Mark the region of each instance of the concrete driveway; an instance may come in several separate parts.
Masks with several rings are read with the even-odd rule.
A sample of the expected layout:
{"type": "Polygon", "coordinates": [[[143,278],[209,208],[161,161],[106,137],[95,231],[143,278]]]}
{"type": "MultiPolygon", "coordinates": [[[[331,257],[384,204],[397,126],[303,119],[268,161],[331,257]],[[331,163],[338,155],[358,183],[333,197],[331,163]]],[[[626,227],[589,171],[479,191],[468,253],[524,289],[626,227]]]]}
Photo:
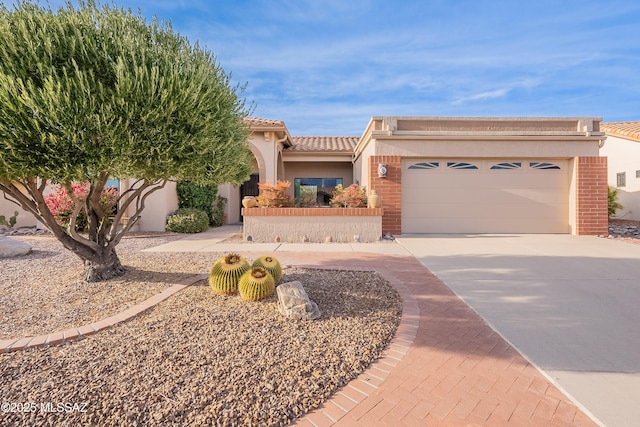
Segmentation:
{"type": "Polygon", "coordinates": [[[492,326],[572,397],[582,407],[607,426],[637,426],[640,418],[640,245],[596,237],[561,235],[402,235],[396,240],[443,281],[492,326]]]}

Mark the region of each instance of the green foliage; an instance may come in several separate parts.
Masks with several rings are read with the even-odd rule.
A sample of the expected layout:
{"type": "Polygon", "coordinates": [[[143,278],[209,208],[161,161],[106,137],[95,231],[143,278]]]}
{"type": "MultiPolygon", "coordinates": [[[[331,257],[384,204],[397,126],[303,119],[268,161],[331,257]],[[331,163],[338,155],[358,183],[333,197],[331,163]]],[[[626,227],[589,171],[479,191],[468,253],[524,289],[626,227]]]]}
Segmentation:
{"type": "Polygon", "coordinates": [[[13,216],[10,217],[8,221],[7,221],[5,216],[4,215],[0,215],[0,225],[4,225],[13,228],[16,224],[19,213],[18,211],[15,211],[13,216]]]}
{"type": "Polygon", "coordinates": [[[170,215],[167,221],[166,230],[169,231],[179,233],[197,233],[205,231],[209,228],[209,219],[205,211],[199,209],[189,208],[182,208],[175,212],[174,214],[170,215]]]}
{"type": "Polygon", "coordinates": [[[234,253],[230,253],[218,259],[212,266],[209,279],[209,283],[214,293],[226,295],[232,295],[238,293],[238,283],[242,275],[250,269],[250,265],[246,259],[239,255],[234,253]]]}
{"type": "Polygon", "coordinates": [[[252,301],[260,300],[268,297],[273,294],[275,289],[274,278],[269,272],[262,268],[258,267],[253,267],[241,276],[238,283],[239,294],[243,300],[252,301]]]}
{"type": "Polygon", "coordinates": [[[76,9],[69,3],[55,12],[27,1],[19,3],[15,11],[0,7],[0,177],[14,178],[36,176],[56,182],[85,181],[107,170],[112,176],[143,178],[154,181],[169,178],[214,183],[241,183],[249,176],[250,166],[244,103],[237,95],[240,88],[231,86],[230,78],[218,64],[212,54],[173,31],[169,23],[154,21],[148,24],[143,17],[128,10],[81,0],[76,9]]]}
{"type": "MultiPolygon", "coordinates": [[[[0,3],[0,189],[49,228],[62,243],[85,261],[85,266],[118,265],[115,247],[125,233],[138,221],[146,197],[164,186],[167,180],[188,180],[198,184],[243,183],[251,172],[251,155],[248,143],[249,129],[244,120],[248,113],[241,95],[243,88],[231,83],[231,78],[217,62],[212,53],[173,31],[170,22],[148,21],[137,12],[107,4],[99,5],[93,0],[70,2],[55,10],[34,0],[21,0],[11,9],[0,3]],[[84,201],[88,224],[88,238],[59,225],[43,201],[46,182],[68,186],[73,182],[88,182],[88,196],[84,201]],[[100,194],[109,176],[136,179],[136,184],[121,195],[118,201],[121,208],[111,224],[102,221],[104,214],[100,205],[100,194]],[[118,223],[125,211],[131,220],[123,227],[118,223]]],[[[109,273],[101,272],[99,276],[106,279],[109,273]]],[[[99,277],[94,274],[86,274],[87,278],[99,277]]]]}
{"type": "Polygon", "coordinates": [[[615,216],[617,209],[623,209],[623,205],[618,201],[618,196],[619,190],[610,186],[608,188],[608,216],[611,217],[615,216]]]}
{"type": "Polygon", "coordinates": [[[207,184],[195,184],[189,181],[181,181],[177,183],[176,189],[180,208],[191,208],[203,210],[207,213],[210,225],[214,225],[214,219],[213,206],[217,193],[217,185],[207,184]]]}

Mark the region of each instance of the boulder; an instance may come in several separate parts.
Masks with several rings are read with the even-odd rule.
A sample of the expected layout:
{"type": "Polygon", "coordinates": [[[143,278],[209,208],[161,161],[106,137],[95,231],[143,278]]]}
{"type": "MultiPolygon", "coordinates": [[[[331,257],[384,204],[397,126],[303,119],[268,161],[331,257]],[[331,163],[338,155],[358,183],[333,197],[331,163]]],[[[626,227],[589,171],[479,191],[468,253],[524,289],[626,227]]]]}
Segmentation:
{"type": "Polygon", "coordinates": [[[0,258],[5,258],[19,256],[28,254],[31,250],[31,246],[26,243],[0,235],[0,258]]]}
{"type": "Polygon", "coordinates": [[[310,300],[300,281],[294,281],[281,284],[276,288],[278,299],[278,308],[279,312],[290,319],[299,320],[313,320],[320,317],[320,312],[316,303],[310,300]]]}

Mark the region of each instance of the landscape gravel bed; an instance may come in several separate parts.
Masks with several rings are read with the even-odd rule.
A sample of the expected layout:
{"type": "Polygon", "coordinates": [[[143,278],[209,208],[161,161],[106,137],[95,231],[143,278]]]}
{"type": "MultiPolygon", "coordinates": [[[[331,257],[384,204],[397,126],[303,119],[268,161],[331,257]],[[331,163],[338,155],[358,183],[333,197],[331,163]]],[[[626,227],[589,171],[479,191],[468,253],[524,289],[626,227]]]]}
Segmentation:
{"type": "MultiPolygon", "coordinates": [[[[192,285],[139,316],[98,333],[64,345],[0,354],[0,394],[4,402],[34,403],[34,411],[0,413],[0,425],[160,425],[164,426],[203,425],[250,425],[281,426],[317,407],[377,359],[395,333],[401,316],[401,299],[387,281],[373,272],[341,271],[289,267],[284,269],[283,281],[299,280],[320,309],[322,317],[313,321],[289,321],[278,312],[276,295],[259,302],[246,302],[237,297],[214,295],[205,280],[192,285]]],[[[135,294],[143,295],[157,285],[160,290],[187,274],[206,272],[218,254],[171,253],[165,254],[138,252],[141,248],[162,243],[168,237],[125,240],[119,252],[126,266],[136,265],[109,292],[131,299],[126,303],[115,302],[118,298],[98,292],[74,301],[100,307],[94,298],[109,298],[114,301],[106,305],[120,308],[133,303],[135,294]],[[142,285],[133,279],[147,279],[142,285]],[[126,287],[137,289],[128,293],[126,287]]],[[[58,256],[46,241],[43,246],[33,241],[34,253],[28,257],[51,262],[46,267],[40,263],[14,267],[12,274],[30,280],[15,282],[23,286],[33,280],[49,281],[26,269],[40,271],[41,276],[68,277],[71,282],[78,280],[70,271],[60,276],[57,269],[72,269],[77,260],[72,257],[63,263],[52,262],[58,256]]],[[[58,316],[31,314],[35,320],[58,316]]],[[[74,305],[70,299],[63,306],[69,308],[74,305]]],[[[79,295],[84,288],[73,288],[79,295]]]]}
{"type": "Polygon", "coordinates": [[[55,332],[84,325],[118,313],[160,292],[188,275],[205,272],[215,254],[204,256],[190,256],[188,260],[173,254],[144,253],[140,250],[178,239],[184,236],[172,234],[147,237],[137,236],[126,238],[117,246],[117,252],[128,270],[125,276],[98,284],[82,283],[82,263],[80,259],[61,245],[51,234],[36,236],[11,236],[32,246],[32,252],[26,256],[0,260],[0,339],[18,338],[55,332]]]}

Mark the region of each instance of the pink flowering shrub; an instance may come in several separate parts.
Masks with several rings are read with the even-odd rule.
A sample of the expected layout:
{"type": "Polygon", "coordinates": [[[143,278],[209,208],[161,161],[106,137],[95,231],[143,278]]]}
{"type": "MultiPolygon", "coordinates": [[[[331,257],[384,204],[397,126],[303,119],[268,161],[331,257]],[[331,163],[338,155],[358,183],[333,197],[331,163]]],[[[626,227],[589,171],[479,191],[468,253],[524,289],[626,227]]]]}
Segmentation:
{"type": "MultiPolygon", "coordinates": [[[[74,209],[74,202],[65,188],[59,185],[54,185],[51,193],[44,197],[45,202],[58,224],[65,227],[69,227],[70,217],[74,209]]],[[[106,215],[110,215],[117,202],[118,192],[115,187],[106,187],[101,194],[100,203],[101,207],[106,215]]],[[[83,203],[86,199],[89,189],[89,183],[82,183],[74,182],[71,186],[74,194],[78,197],[79,202],[83,203]]],[[[76,218],[76,230],[81,231],[85,230],[87,225],[87,215],[84,206],[76,218]]]]}
{"type": "Polygon", "coordinates": [[[353,184],[345,188],[339,183],[334,190],[332,199],[330,201],[330,205],[333,207],[366,207],[367,205],[366,187],[362,187],[357,184],[353,184]]]}

